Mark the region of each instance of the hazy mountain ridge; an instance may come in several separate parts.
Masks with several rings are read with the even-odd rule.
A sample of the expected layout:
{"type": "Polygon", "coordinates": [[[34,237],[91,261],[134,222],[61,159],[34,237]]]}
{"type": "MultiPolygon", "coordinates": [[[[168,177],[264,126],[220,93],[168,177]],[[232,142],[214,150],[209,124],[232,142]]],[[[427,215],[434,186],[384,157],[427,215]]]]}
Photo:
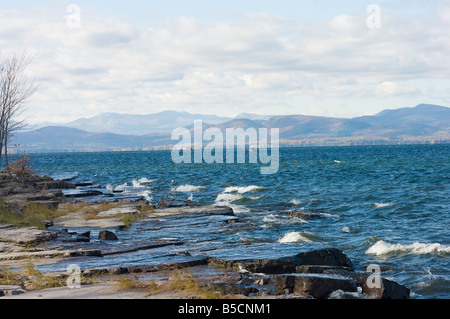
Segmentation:
{"type": "Polygon", "coordinates": [[[228,128],[280,128],[280,139],[288,144],[295,144],[295,141],[314,141],[320,145],[327,145],[330,139],[347,141],[367,139],[367,143],[376,139],[389,139],[396,140],[401,139],[422,141],[426,137],[436,137],[450,140],[450,108],[436,105],[421,104],[413,108],[404,108],[392,110],[385,110],[373,116],[365,116],[346,119],[318,116],[296,115],[288,115],[272,116],[243,113],[233,118],[221,117],[213,115],[190,114],[186,112],[166,111],[154,114],[144,115],[119,114],[115,113],[104,113],[89,119],[79,119],[64,126],[47,126],[33,131],[17,133],[13,142],[28,145],[30,150],[39,151],[65,151],[143,149],[163,148],[178,143],[170,139],[172,130],[178,127],[185,127],[192,130],[194,120],[203,120],[203,129],[210,127],[216,127],[224,131],[228,128]],[[78,126],[78,129],[67,125],[78,126]]]}

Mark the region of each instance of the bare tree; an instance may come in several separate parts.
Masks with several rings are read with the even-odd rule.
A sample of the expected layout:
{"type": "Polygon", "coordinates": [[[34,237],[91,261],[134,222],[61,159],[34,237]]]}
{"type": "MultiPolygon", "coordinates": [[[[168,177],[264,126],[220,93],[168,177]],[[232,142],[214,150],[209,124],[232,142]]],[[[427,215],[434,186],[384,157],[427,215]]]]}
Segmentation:
{"type": "Polygon", "coordinates": [[[7,167],[9,165],[8,158],[8,143],[16,132],[24,127],[24,122],[18,118],[24,109],[24,105],[36,90],[36,86],[34,80],[30,80],[25,73],[26,69],[32,61],[32,57],[27,57],[24,52],[20,55],[14,55],[13,57],[0,61],[0,164],[3,150],[5,151],[5,162],[7,167]]]}

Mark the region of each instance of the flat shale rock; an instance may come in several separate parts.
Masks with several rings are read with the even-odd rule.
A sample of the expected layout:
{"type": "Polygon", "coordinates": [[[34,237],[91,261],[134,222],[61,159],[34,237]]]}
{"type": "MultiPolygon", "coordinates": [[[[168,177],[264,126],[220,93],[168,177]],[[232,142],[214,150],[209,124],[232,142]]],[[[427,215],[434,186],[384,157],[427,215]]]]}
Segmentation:
{"type": "Polygon", "coordinates": [[[56,238],[57,236],[55,233],[37,228],[38,227],[9,227],[1,229],[0,234],[0,241],[3,241],[15,243],[22,245],[33,244],[49,241],[56,238]]]}

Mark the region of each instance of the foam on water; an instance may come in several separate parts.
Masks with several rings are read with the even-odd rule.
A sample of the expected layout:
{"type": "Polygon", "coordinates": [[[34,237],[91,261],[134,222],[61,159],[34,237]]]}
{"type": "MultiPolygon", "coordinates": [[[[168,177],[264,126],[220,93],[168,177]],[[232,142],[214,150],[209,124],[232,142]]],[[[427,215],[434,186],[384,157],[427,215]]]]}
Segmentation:
{"type": "Polygon", "coordinates": [[[227,187],[224,191],[224,193],[237,193],[242,194],[250,192],[254,192],[266,189],[264,188],[259,186],[251,185],[252,186],[240,187],[235,186],[227,187]]]}
{"type": "Polygon", "coordinates": [[[294,199],[290,201],[289,200],[289,204],[293,205],[298,206],[302,204],[301,201],[297,200],[298,199],[294,199]]]}
{"type": "Polygon", "coordinates": [[[261,197],[257,197],[247,196],[239,194],[222,193],[218,195],[215,201],[218,202],[228,202],[230,203],[242,200],[256,200],[261,199],[261,197]]]}
{"type": "Polygon", "coordinates": [[[156,180],[149,179],[146,177],[142,177],[144,178],[140,178],[138,181],[140,184],[151,183],[155,182],[156,180]]]}
{"type": "Polygon", "coordinates": [[[201,192],[205,190],[206,188],[202,186],[186,185],[182,185],[180,186],[179,186],[171,188],[172,191],[179,192],[185,192],[189,193],[196,192],[201,192]]]}
{"type": "Polygon", "coordinates": [[[375,207],[373,208],[382,208],[394,206],[394,203],[386,202],[388,203],[375,203],[371,204],[375,207]]]}
{"type": "Polygon", "coordinates": [[[382,240],[379,240],[366,251],[366,254],[376,255],[379,256],[397,253],[414,254],[418,255],[425,254],[450,254],[450,246],[442,245],[438,243],[422,243],[416,242],[410,245],[394,244],[389,243],[382,240]]]}

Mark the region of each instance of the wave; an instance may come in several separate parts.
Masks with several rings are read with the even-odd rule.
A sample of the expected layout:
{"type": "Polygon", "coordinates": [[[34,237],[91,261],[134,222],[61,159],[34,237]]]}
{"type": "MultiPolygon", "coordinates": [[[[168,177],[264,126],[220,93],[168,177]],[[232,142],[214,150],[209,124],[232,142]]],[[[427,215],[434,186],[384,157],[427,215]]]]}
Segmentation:
{"type": "Polygon", "coordinates": [[[269,215],[264,216],[263,221],[264,223],[271,224],[297,224],[310,223],[306,221],[306,220],[294,217],[286,217],[273,214],[269,214],[269,215]]]}
{"type": "Polygon", "coordinates": [[[172,191],[179,192],[200,192],[205,190],[206,188],[202,186],[186,185],[183,185],[179,186],[171,188],[172,191]]]}
{"type": "Polygon", "coordinates": [[[148,183],[152,183],[156,181],[157,180],[152,180],[145,177],[141,178],[137,181],[142,184],[148,183]]]}
{"type": "Polygon", "coordinates": [[[392,254],[399,253],[420,255],[423,254],[450,254],[450,246],[442,245],[438,243],[422,243],[416,242],[410,245],[394,244],[389,243],[382,240],[379,240],[366,251],[366,254],[376,255],[379,256],[392,254]]]}
{"type": "Polygon", "coordinates": [[[394,206],[394,203],[386,202],[388,203],[373,203],[373,206],[376,208],[381,208],[394,206]]]}
{"type": "Polygon", "coordinates": [[[265,188],[258,186],[252,185],[250,186],[242,187],[238,187],[234,186],[228,187],[224,190],[224,193],[237,193],[242,194],[250,192],[254,192],[262,190],[266,189],[265,188]]]}
{"type": "Polygon", "coordinates": [[[262,197],[255,197],[238,194],[222,193],[218,195],[215,201],[218,202],[228,202],[230,203],[238,201],[247,200],[257,200],[261,198],[262,197]]]}
{"type": "Polygon", "coordinates": [[[151,194],[151,191],[150,190],[147,190],[137,193],[138,197],[139,196],[145,197],[143,198],[150,203],[152,202],[153,198],[150,194],[151,194]]]}
{"type": "Polygon", "coordinates": [[[290,201],[287,203],[295,206],[299,206],[303,203],[302,202],[296,199],[294,199],[290,201]]]}
{"type": "Polygon", "coordinates": [[[320,240],[321,238],[314,234],[309,232],[289,232],[277,240],[277,242],[282,243],[313,243],[316,241],[320,240]]]}

